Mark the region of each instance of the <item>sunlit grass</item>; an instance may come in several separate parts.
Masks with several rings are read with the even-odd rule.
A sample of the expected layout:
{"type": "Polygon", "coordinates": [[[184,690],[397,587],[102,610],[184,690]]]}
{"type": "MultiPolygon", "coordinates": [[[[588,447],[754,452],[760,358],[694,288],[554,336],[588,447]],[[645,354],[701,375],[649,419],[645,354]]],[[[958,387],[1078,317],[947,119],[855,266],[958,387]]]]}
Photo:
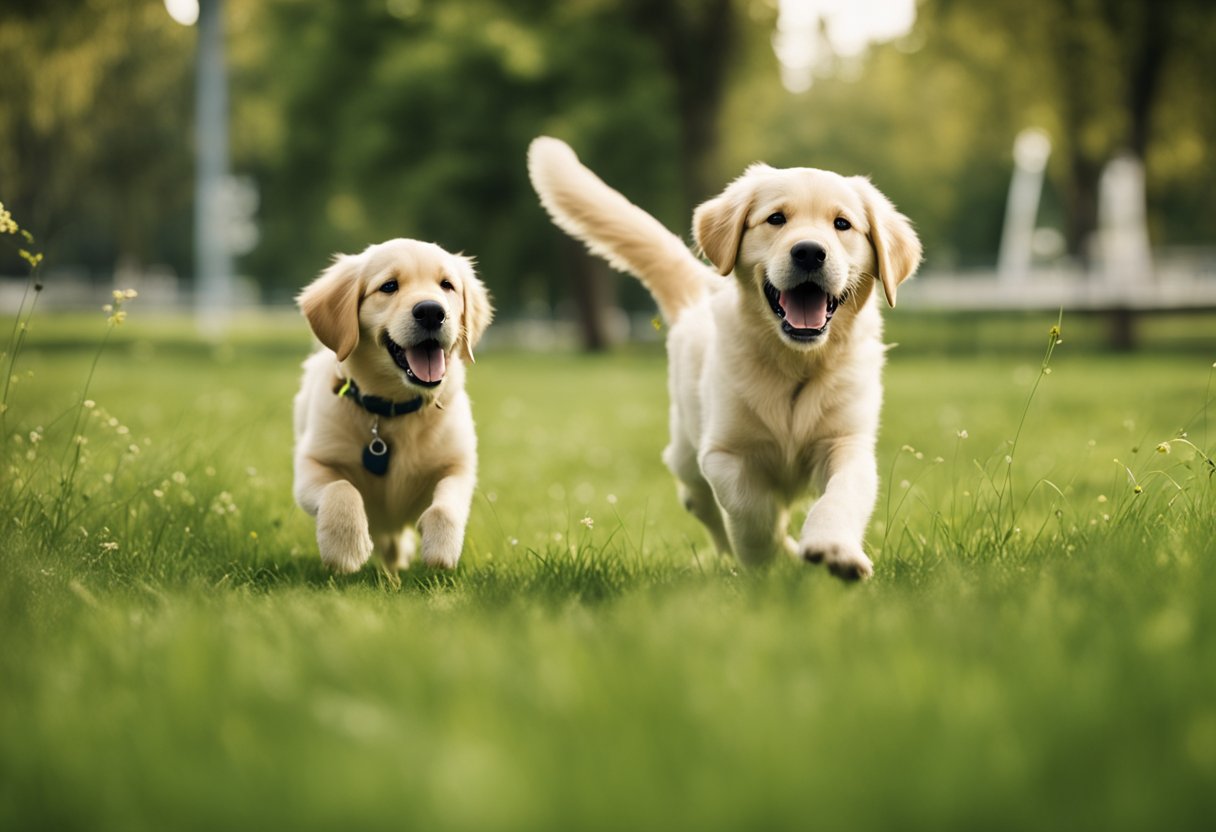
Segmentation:
{"type": "Polygon", "coordinates": [[[290,502],[290,403],[309,342],[303,327],[242,332],[218,349],[156,322],[140,322],[138,306],[89,372],[107,317],[34,320],[11,390],[3,457],[0,581],[0,822],[7,828],[631,828],[1194,827],[1206,822],[1216,770],[1216,568],[1216,504],[1208,427],[1214,357],[1181,352],[1112,357],[1065,342],[1043,363],[1050,318],[1013,352],[914,350],[915,321],[905,321],[890,359],[879,461],[884,487],[867,540],[877,567],[875,581],[855,588],[793,563],[751,573],[713,556],[658,458],[667,436],[662,351],[643,347],[606,357],[485,351],[469,375],[481,446],[481,477],[461,568],[455,573],[411,572],[394,582],[371,568],[349,579],[330,578],[316,556],[312,522],[290,502]]]}

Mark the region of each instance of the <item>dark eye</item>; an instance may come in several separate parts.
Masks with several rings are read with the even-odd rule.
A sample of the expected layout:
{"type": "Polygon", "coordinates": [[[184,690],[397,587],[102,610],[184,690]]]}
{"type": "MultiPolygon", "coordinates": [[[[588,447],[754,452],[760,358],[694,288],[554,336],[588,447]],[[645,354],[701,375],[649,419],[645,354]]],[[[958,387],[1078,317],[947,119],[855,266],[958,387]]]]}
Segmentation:
{"type": "Polygon", "coordinates": [[[446,291],[455,291],[455,288],[451,281],[447,279],[443,279],[440,284],[441,288],[446,291]]]}
{"type": "Polygon", "coordinates": [[[839,231],[846,231],[852,228],[852,224],[846,219],[842,217],[838,217],[834,222],[835,229],[839,231]]]}
{"type": "Polygon", "coordinates": [[[395,293],[398,289],[398,284],[397,280],[391,280],[386,282],[379,287],[379,291],[383,293],[390,294],[395,293]]]}
{"type": "Polygon", "coordinates": [[[776,212],[767,217],[766,222],[771,225],[778,226],[784,225],[786,222],[786,218],[783,212],[776,212]]]}

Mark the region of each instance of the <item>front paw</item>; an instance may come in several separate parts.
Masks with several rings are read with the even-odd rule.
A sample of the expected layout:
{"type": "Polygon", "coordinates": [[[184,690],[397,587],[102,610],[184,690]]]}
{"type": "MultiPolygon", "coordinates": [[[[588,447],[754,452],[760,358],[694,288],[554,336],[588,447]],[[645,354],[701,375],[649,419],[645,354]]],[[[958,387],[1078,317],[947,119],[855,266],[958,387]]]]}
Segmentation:
{"type": "Polygon", "coordinates": [[[812,563],[824,563],[832,574],[844,580],[851,581],[869,579],[873,573],[873,564],[863,551],[858,543],[812,537],[802,539],[799,545],[800,558],[812,563]]]}
{"type": "Polygon", "coordinates": [[[455,569],[460,558],[463,542],[463,529],[453,520],[448,512],[438,506],[432,506],[423,513],[419,519],[417,527],[421,537],[421,558],[427,566],[446,569],[455,569]]]}
{"type": "Polygon", "coordinates": [[[353,487],[345,483],[340,488],[336,482],[327,492],[318,509],[316,533],[321,559],[328,568],[340,574],[349,574],[358,571],[371,556],[373,545],[360,495],[353,487]]]}

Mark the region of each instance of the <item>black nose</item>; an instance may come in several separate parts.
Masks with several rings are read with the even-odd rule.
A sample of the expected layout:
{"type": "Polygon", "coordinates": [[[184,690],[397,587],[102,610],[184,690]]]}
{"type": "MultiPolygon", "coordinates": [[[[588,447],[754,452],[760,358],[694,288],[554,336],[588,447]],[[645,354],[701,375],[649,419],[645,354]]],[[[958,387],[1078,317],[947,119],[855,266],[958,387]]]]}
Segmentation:
{"type": "Polygon", "coordinates": [[[806,241],[800,241],[793,246],[790,253],[794,263],[802,268],[813,271],[820,269],[825,261],[827,254],[825,249],[817,243],[806,241]]]}
{"type": "Polygon", "coordinates": [[[425,330],[435,330],[440,328],[446,318],[444,308],[440,303],[433,301],[423,301],[413,307],[413,316],[425,330]]]}

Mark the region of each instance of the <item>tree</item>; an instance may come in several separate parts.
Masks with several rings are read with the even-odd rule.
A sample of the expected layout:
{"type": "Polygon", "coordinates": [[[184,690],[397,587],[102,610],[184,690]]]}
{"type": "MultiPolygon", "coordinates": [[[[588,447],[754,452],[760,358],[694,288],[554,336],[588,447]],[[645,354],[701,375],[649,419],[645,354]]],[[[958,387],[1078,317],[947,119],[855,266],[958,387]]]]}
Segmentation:
{"type": "Polygon", "coordinates": [[[1216,169],[1205,149],[1216,145],[1216,101],[1205,79],[1216,73],[1216,55],[1199,45],[1216,38],[1216,7],[1193,0],[1176,0],[1151,6],[1129,0],[1049,0],[1031,4],[1002,0],[979,4],[954,0],[921,1],[913,33],[896,42],[872,46],[863,60],[841,59],[829,65],[808,92],[793,96],[780,89],[761,57],[765,44],[751,43],[746,75],[733,83],[724,109],[728,124],[719,175],[731,175],[758,157],[779,165],[811,165],[870,175],[915,220],[926,245],[928,267],[991,266],[998,246],[1014,136],[1028,125],[1047,129],[1055,142],[1041,219],[1065,229],[1071,253],[1080,259],[1097,220],[1097,181],[1107,160],[1128,147],[1147,161],[1151,229],[1156,244],[1209,241],[1216,236],[1216,169]]]}
{"type": "MultiPolygon", "coordinates": [[[[605,343],[600,311],[609,304],[647,310],[652,302],[634,280],[620,281],[550,225],[527,181],[523,158],[531,137],[548,132],[569,140],[593,169],[673,229],[687,229],[691,208],[755,160],[868,174],[915,220],[932,266],[990,266],[997,250],[1013,137],[1029,124],[1047,128],[1055,143],[1043,208],[1046,220],[1063,226],[1078,257],[1096,220],[1097,176],[1112,153],[1128,147],[1147,161],[1151,231],[1158,245],[1216,239],[1216,105],[1205,79],[1216,76],[1216,8],[1203,0],[1044,0],[1040,3],[922,0],[914,33],[898,42],[873,46],[863,58],[838,59],[805,94],[782,90],[770,42],[776,7],[766,0],[357,0],[338,4],[286,0],[229,0],[233,168],[259,183],[261,244],[242,264],[274,298],[288,299],[334,254],[392,236],[417,236],[474,254],[505,313],[570,304],[581,313],[588,347],[605,343]]],[[[70,262],[106,272],[122,259],[191,271],[193,31],[175,25],[155,0],[10,0],[0,19],[0,196],[47,245],[49,267],[70,262]]]]}
{"type": "MultiPolygon", "coordinates": [[[[677,157],[670,91],[653,45],[631,35],[630,20],[613,5],[596,1],[495,3],[481,0],[439,4],[302,4],[282,1],[266,6],[262,30],[272,33],[261,67],[240,76],[277,114],[270,120],[291,126],[263,148],[255,166],[263,187],[263,243],[249,263],[271,285],[294,291],[324,264],[329,255],[390,236],[418,236],[476,255],[500,308],[520,309],[538,301],[549,307],[573,288],[587,311],[602,304],[578,289],[592,285],[578,255],[564,247],[527,183],[525,157],[528,142],[539,132],[554,132],[571,139],[600,171],[663,213],[681,187],[667,160],[677,157]]],[[[596,346],[595,318],[588,315],[588,346],[596,346]]]]}
{"type": "Polygon", "coordinates": [[[118,0],[100,0],[90,3],[55,0],[45,3],[17,3],[0,18],[0,90],[0,183],[5,199],[43,243],[50,264],[84,264],[106,271],[119,261],[140,263],[167,262],[180,267],[189,263],[190,193],[190,145],[189,140],[191,32],[173,23],[160,4],[132,4],[118,0]]]}
{"type": "Polygon", "coordinates": [[[1191,94],[1216,68],[1206,45],[1216,30],[1216,7],[1198,0],[1163,0],[1151,4],[1138,0],[1049,0],[1036,4],[998,2],[979,5],[945,0],[921,8],[940,25],[956,23],[955,32],[977,32],[988,26],[1004,33],[1009,44],[1016,44],[1017,60],[1005,52],[998,57],[973,55],[975,65],[999,68],[1009,78],[996,88],[1010,95],[1015,111],[1048,113],[1059,153],[1053,169],[1062,187],[1065,233],[1070,253],[1083,262],[1088,260],[1088,244],[1098,225],[1099,181],[1106,163],[1120,152],[1130,152],[1149,165],[1150,189],[1156,189],[1153,148],[1168,145],[1176,138],[1157,131],[1155,122],[1171,101],[1191,94]],[[1190,72],[1173,71],[1184,63],[1193,65],[1190,72]]]}
{"type": "Polygon", "coordinates": [[[1164,93],[1165,70],[1174,53],[1194,44],[1193,33],[1211,28],[1212,8],[1187,0],[1161,0],[1151,4],[1135,0],[1055,0],[1057,25],[1050,28],[1050,67],[1060,79],[1060,119],[1066,135],[1068,214],[1066,233],[1071,251],[1084,261],[1087,257],[1086,243],[1098,227],[1098,185],[1105,163],[1120,150],[1126,150],[1145,162],[1154,138],[1154,120],[1164,93]],[[1094,90],[1103,90],[1106,94],[1098,98],[1094,90]]]}
{"type": "Polygon", "coordinates": [[[653,43],[673,84],[677,110],[679,139],[679,163],[682,174],[685,207],[689,215],[694,206],[721,188],[712,175],[710,165],[719,141],[721,108],[730,71],[735,68],[735,51],[741,38],[740,27],[747,18],[738,14],[735,0],[684,0],[656,3],[645,0],[631,0],[627,5],[630,20],[637,31],[653,43]]]}

